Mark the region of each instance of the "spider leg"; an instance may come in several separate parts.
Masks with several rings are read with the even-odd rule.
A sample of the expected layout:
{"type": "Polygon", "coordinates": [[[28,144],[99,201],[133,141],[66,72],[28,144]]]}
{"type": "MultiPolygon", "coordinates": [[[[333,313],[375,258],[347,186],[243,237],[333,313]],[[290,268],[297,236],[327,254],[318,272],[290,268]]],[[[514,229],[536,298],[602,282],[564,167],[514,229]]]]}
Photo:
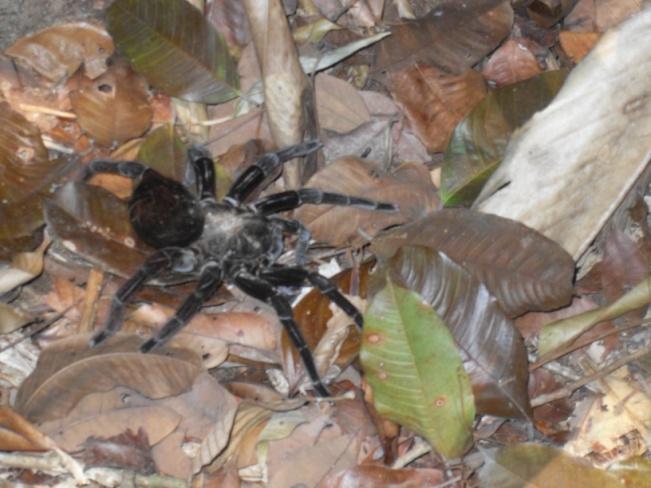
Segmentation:
{"type": "Polygon", "coordinates": [[[317,141],[309,142],[288,147],[278,151],[265,154],[252,165],[247,168],[235,181],[232,185],[228,193],[226,198],[230,199],[235,202],[242,202],[258,187],[265,182],[268,177],[275,174],[284,163],[298,157],[305,156],[319,149],[322,145],[317,141]]]}
{"type": "Polygon", "coordinates": [[[109,313],[109,317],[105,326],[91,338],[90,343],[91,347],[95,347],[103,342],[117,332],[121,326],[125,307],[128,301],[143,284],[164,269],[179,268],[183,270],[191,269],[195,257],[186,250],[178,248],[165,248],[159,250],[152,254],[136,272],[136,273],[125,282],[116,293],[112,300],[109,313]]]}
{"type": "Polygon", "coordinates": [[[399,207],[390,203],[378,202],[364,198],[345,195],[337,193],[325,192],[315,188],[302,188],[304,189],[286,191],[273,194],[262,198],[253,203],[252,206],[263,215],[267,215],[295,209],[305,204],[317,204],[344,206],[348,206],[370,210],[389,211],[397,211],[399,207]]]}
{"type": "Polygon", "coordinates": [[[281,323],[287,332],[293,344],[299,353],[308,374],[318,395],[324,397],[330,396],[329,391],[320,379],[312,354],[303,336],[294,319],[291,306],[287,300],[276,292],[271,285],[262,279],[251,275],[238,274],[234,279],[234,283],[246,293],[253,297],[270,304],[275,310],[281,323]]]}
{"type": "Polygon", "coordinates": [[[188,157],[193,170],[196,176],[197,192],[200,199],[216,199],[215,188],[216,178],[213,161],[209,154],[197,147],[190,147],[188,150],[188,157]]]}
{"type": "Polygon", "coordinates": [[[172,318],[171,317],[158,332],[144,343],[140,346],[140,351],[144,353],[151,351],[160,347],[183,328],[188,323],[192,317],[198,313],[205,302],[212,297],[221,285],[223,277],[223,272],[220,266],[214,262],[210,262],[203,270],[199,278],[197,287],[192,294],[188,296],[172,318]]]}
{"type": "Polygon", "coordinates": [[[284,231],[297,235],[297,240],[295,248],[295,261],[298,266],[302,266],[306,261],[307,252],[309,247],[309,243],[311,238],[311,233],[304,224],[297,220],[290,220],[277,217],[273,217],[269,218],[274,222],[278,222],[284,231]]]}
{"type": "Polygon", "coordinates": [[[288,286],[297,287],[302,286],[305,280],[307,280],[347,315],[352,318],[360,330],[363,326],[363,317],[357,307],[350,302],[327,277],[315,272],[311,272],[302,268],[296,267],[286,267],[284,268],[277,268],[266,271],[260,273],[261,278],[276,286],[288,286]]]}
{"type": "Polygon", "coordinates": [[[137,161],[122,161],[100,160],[92,160],[85,167],[82,176],[83,180],[89,180],[93,175],[102,173],[115,174],[135,179],[140,178],[145,171],[149,168],[145,165],[137,161]]]}

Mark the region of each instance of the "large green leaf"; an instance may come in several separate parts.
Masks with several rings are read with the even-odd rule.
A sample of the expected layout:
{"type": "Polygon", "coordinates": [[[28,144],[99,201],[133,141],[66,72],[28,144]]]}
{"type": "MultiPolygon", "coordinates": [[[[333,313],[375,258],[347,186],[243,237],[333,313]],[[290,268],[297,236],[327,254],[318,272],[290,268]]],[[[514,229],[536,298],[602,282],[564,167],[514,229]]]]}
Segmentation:
{"type": "Polygon", "coordinates": [[[445,154],[441,180],[441,198],[445,206],[471,205],[485,183],[501,161],[512,132],[526,122],[533,114],[546,106],[556,94],[562,85],[567,75],[567,70],[549,71],[530,79],[496,89],[488,94],[455,129],[445,154]]]}
{"type": "Polygon", "coordinates": [[[127,55],[136,71],[140,72],[154,86],[168,95],[191,101],[215,104],[234,98],[237,94],[239,83],[235,62],[229,52],[225,41],[197,9],[184,0],[116,0],[108,10],[108,29],[119,49],[127,55]]]}
{"type": "Polygon", "coordinates": [[[366,315],[361,357],[367,380],[372,387],[375,407],[379,413],[423,435],[436,450],[448,458],[458,457],[465,452],[472,440],[472,426],[475,410],[470,381],[464,370],[461,358],[451,334],[441,318],[418,294],[400,287],[387,278],[384,288],[372,299],[366,315]]]}

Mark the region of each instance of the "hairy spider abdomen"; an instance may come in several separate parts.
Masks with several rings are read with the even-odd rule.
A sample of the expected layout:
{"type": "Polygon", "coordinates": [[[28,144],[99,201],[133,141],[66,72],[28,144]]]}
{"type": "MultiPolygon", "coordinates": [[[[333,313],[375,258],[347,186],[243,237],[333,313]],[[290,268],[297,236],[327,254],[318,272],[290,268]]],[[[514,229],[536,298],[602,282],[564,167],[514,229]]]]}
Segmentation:
{"type": "Polygon", "coordinates": [[[129,202],[129,215],[132,226],[140,238],[146,243],[155,248],[174,247],[184,247],[195,241],[201,236],[204,226],[204,215],[195,197],[180,183],[165,177],[154,171],[148,169],[143,174],[129,202]]]}

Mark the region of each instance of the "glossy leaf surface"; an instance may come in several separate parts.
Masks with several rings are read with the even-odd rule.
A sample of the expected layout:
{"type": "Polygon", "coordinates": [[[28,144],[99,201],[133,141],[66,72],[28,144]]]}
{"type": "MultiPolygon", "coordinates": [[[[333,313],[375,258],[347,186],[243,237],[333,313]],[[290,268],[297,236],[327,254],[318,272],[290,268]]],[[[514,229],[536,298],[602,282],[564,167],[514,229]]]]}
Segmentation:
{"type": "MultiPolygon", "coordinates": [[[[379,277],[387,270],[391,279],[396,285],[418,293],[434,310],[450,330],[461,353],[465,369],[471,379],[477,412],[499,416],[529,418],[530,412],[527,389],[528,373],[526,352],[522,339],[512,323],[504,314],[485,286],[478,282],[473,276],[443,253],[422,247],[402,247],[378,273],[379,277]]],[[[377,282],[372,281],[371,290],[377,289],[377,282]]]]}
{"type": "Polygon", "coordinates": [[[186,100],[205,103],[219,103],[235,97],[239,83],[235,64],[223,39],[197,9],[184,0],[116,0],[107,12],[108,28],[118,48],[128,56],[135,70],[144,75],[151,84],[166,94],[186,100]]]}
{"type": "Polygon", "coordinates": [[[389,278],[382,289],[373,298],[365,315],[365,324],[361,354],[361,359],[367,381],[373,387],[374,406],[380,414],[405,426],[424,436],[436,450],[448,458],[454,458],[463,454],[471,442],[475,407],[469,379],[463,368],[461,357],[450,332],[439,315],[416,293],[400,287],[389,278]]]}
{"type": "Polygon", "coordinates": [[[536,112],[544,108],[560,89],[567,75],[567,70],[546,72],[534,78],[500,88],[490,92],[455,128],[445,154],[441,180],[441,198],[445,206],[470,205],[479,193],[485,182],[501,161],[512,132],[524,123],[536,112]]]}
{"type": "Polygon", "coordinates": [[[531,310],[549,310],[569,304],[573,290],[574,261],[559,245],[535,231],[515,221],[460,208],[442,210],[430,213],[421,219],[393,231],[387,232],[373,242],[372,248],[376,255],[388,258],[403,245],[418,245],[441,251],[468,270],[488,287],[508,316],[516,316],[531,310]]]}

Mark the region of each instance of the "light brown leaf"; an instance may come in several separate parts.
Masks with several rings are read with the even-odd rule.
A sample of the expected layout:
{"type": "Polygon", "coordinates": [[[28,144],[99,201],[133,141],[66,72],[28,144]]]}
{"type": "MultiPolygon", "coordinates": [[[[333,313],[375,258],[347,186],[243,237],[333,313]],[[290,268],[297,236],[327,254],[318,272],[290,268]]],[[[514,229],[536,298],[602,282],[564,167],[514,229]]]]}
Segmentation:
{"type": "Polygon", "coordinates": [[[28,421],[8,406],[0,406],[0,444],[2,451],[43,451],[52,448],[52,442],[42,432],[38,430],[28,421]]]}
{"type": "Polygon", "coordinates": [[[377,465],[362,465],[341,471],[333,475],[328,476],[319,486],[321,488],[347,488],[351,487],[362,488],[376,488],[418,486],[436,486],[445,482],[445,476],[443,472],[435,469],[417,468],[413,468],[393,469],[385,466],[377,465]]]}
{"type": "Polygon", "coordinates": [[[83,62],[87,77],[94,79],[106,70],[106,60],[113,54],[114,46],[111,38],[103,28],[87,22],[78,22],[50,27],[30,36],[23,37],[5,51],[9,55],[28,65],[45,77],[54,82],[59,82],[73,74],[83,62]]]}
{"type": "Polygon", "coordinates": [[[152,109],[149,103],[145,86],[141,78],[133,73],[129,67],[120,63],[115,63],[100,77],[95,80],[84,78],[80,79],[80,88],[70,93],[73,110],[77,114],[79,123],[83,130],[96,140],[100,144],[108,146],[141,136],[150,127],[153,113],[152,109]]]}
{"type": "Polygon", "coordinates": [[[580,62],[588,53],[600,38],[601,34],[594,32],[581,32],[563,31],[559,33],[559,42],[562,49],[569,58],[575,63],[580,62]]]}
{"type": "Polygon", "coordinates": [[[110,390],[118,386],[126,386],[154,399],[181,394],[191,388],[193,381],[201,373],[200,360],[188,351],[168,349],[172,355],[142,354],[137,351],[142,339],[138,337],[120,335],[93,350],[86,345],[90,336],[82,335],[59,341],[43,351],[35,370],[22,384],[19,390],[15,405],[18,412],[35,422],[42,422],[64,417],[86,395],[93,392],[110,390]]]}
{"type": "Polygon", "coordinates": [[[446,148],[454,128],[487,93],[482,76],[474,70],[468,70],[460,75],[449,75],[432,66],[420,64],[390,75],[392,96],[401,107],[414,131],[430,152],[441,152],[446,148]]]}
{"type": "Polygon", "coordinates": [[[316,77],[315,86],[317,111],[321,128],[330,130],[340,133],[346,133],[351,131],[370,120],[369,112],[360,94],[352,85],[341,79],[325,74],[320,74],[316,77]]]}
{"type": "Polygon", "coordinates": [[[531,78],[541,73],[541,69],[535,56],[528,48],[526,43],[520,42],[516,39],[510,39],[503,44],[492,54],[482,70],[482,74],[487,81],[492,81],[498,86],[502,86],[511,84],[531,78]]]}
{"type": "Polygon", "coordinates": [[[383,174],[377,163],[357,158],[349,157],[338,160],[321,170],[308,181],[306,186],[319,188],[325,191],[331,191],[399,205],[400,212],[380,212],[343,207],[317,206],[303,206],[296,213],[297,218],[307,225],[315,239],[337,246],[346,245],[357,245],[365,242],[383,228],[414,219],[439,206],[438,197],[429,177],[427,170],[423,165],[406,163],[398,167],[390,174],[383,174]]]}

